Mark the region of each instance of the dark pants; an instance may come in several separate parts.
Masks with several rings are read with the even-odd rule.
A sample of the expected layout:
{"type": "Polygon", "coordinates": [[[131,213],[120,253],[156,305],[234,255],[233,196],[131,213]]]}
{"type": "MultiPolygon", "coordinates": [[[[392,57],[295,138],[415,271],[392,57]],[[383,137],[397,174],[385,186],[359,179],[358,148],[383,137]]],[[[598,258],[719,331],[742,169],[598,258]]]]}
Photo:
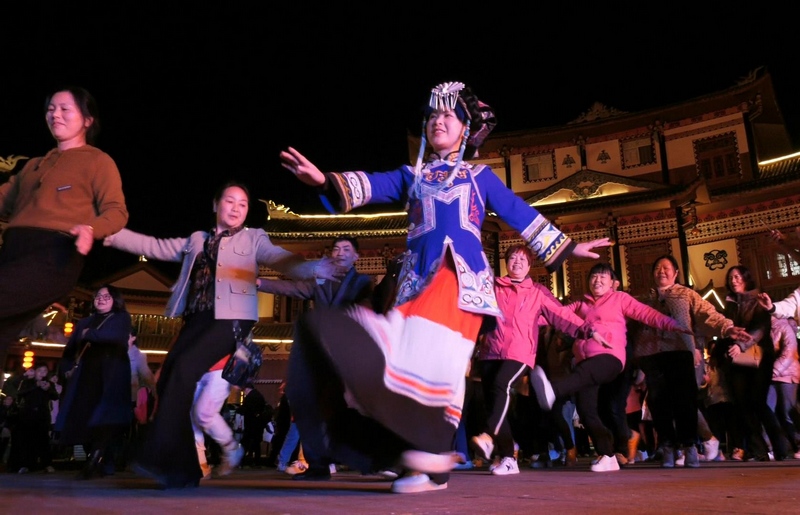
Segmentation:
{"type": "Polygon", "coordinates": [[[770,408],[767,402],[768,387],[771,381],[772,366],[773,360],[762,359],[761,365],[757,368],[728,364],[725,375],[728,380],[732,399],[740,425],[744,430],[748,454],[757,459],[767,459],[768,448],[762,432],[762,425],[769,438],[775,458],[779,460],[785,458],[789,451],[789,443],[774,412],[770,408]]]}
{"type": "Polygon", "coordinates": [[[480,362],[481,372],[481,381],[488,414],[484,431],[493,437],[497,453],[501,458],[514,456],[514,440],[508,418],[512,403],[511,394],[512,385],[524,375],[529,368],[526,364],[512,360],[485,360],[480,362]]]}
{"type": "MultiPolygon", "coordinates": [[[[145,442],[137,458],[138,464],[169,487],[195,484],[202,476],[199,465],[190,415],[197,383],[210,367],[235,349],[235,343],[232,320],[215,320],[213,312],[202,312],[188,317],[162,367],[157,385],[158,403],[153,421],[148,430],[145,442]]],[[[245,334],[249,331],[254,321],[243,320],[239,322],[245,334]]]]}
{"type": "Polygon", "coordinates": [[[654,425],[659,441],[659,445],[687,447],[697,443],[697,429],[698,425],[697,410],[698,387],[695,372],[693,353],[686,351],[669,351],[639,358],[639,364],[645,376],[647,388],[647,402],[651,412],[654,425]]]}
{"type": "Polygon", "coordinates": [[[20,415],[18,429],[15,434],[19,440],[10,442],[12,446],[19,445],[21,453],[21,462],[20,466],[25,467],[31,470],[42,469],[52,464],[52,458],[50,432],[50,421],[48,412],[48,418],[35,417],[30,418],[22,414],[20,415]]]}
{"type": "Polygon", "coordinates": [[[84,264],[84,258],[75,248],[74,237],[56,231],[28,228],[9,228],[3,234],[3,244],[0,250],[0,330],[0,369],[4,365],[6,349],[18,336],[27,323],[40,314],[53,302],[60,301],[70,293],[77,283],[84,264]]]}
{"type": "Polygon", "coordinates": [[[573,372],[563,378],[556,380],[552,384],[556,397],[566,397],[575,393],[577,410],[581,422],[587,430],[599,455],[614,456],[614,441],[612,433],[603,423],[598,413],[598,399],[600,386],[612,382],[623,369],[621,361],[610,354],[601,354],[581,361],[575,365],[573,372]]]}
{"type": "Polygon", "coordinates": [[[798,413],[797,400],[797,395],[798,385],[794,383],[789,383],[773,381],[771,387],[775,389],[775,406],[774,411],[782,428],[783,428],[793,452],[800,450],[800,431],[798,431],[800,420],[800,413],[798,413]]]}
{"type": "Polygon", "coordinates": [[[613,432],[615,452],[620,453],[624,456],[628,455],[627,443],[632,434],[627,421],[627,400],[631,387],[631,375],[632,371],[630,367],[626,367],[619,375],[610,382],[601,386],[598,401],[598,409],[603,423],[613,432]]]}

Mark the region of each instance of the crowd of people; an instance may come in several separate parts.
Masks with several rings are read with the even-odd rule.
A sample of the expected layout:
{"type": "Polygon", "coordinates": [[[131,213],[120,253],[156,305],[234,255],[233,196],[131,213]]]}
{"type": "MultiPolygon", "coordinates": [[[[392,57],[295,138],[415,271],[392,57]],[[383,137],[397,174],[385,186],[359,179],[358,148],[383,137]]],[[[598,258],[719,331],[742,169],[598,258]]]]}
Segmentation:
{"type": "Polygon", "coordinates": [[[100,125],[95,102],[85,89],[59,88],[46,101],[45,119],[58,146],[44,157],[33,159],[0,190],[0,215],[9,220],[0,254],[0,348],[7,345],[27,321],[73,288],[95,240],[118,250],[182,265],[164,314],[182,317],[183,324],[156,378],[144,367],[123,297],[111,284],[96,290],[90,315],[78,321],[52,381],[48,367],[37,365],[6,394],[0,413],[12,428],[11,449],[18,471],[52,470],[51,440],[66,446],[81,445],[88,456],[79,476],[85,480],[110,474],[120,459],[164,488],[195,488],[213,473],[227,475],[244,461],[260,466],[266,402],[252,383],[244,387],[241,434],[221,415],[233,390],[221,371],[237,347],[237,336],[258,322],[258,290],[313,301],[314,306],[297,320],[281,407],[284,420],[267,462],[287,471],[290,459],[300,455],[305,467],[294,470],[296,479],[327,480],[338,466],[391,478],[393,493],[418,493],[446,489],[452,469],[482,460],[493,475],[516,474],[526,458],[534,468],[572,464],[593,446],[592,472],[611,472],[652,455],[664,467],[698,467],[703,459],[758,460],[800,458],[797,401],[800,372],[796,337],[800,292],[777,303],[757,290],[752,274],[742,265],[728,269],[726,307],[722,314],[689,287],[678,284],[678,262],[670,255],[653,262],[653,289],[640,300],[621,290],[616,271],[600,254],[609,238],[577,243],[509,189],[486,165],[469,163],[496,123],[494,111],[461,82],[435,85],[423,112],[421,148],[416,163],[385,172],[323,172],[291,146],[279,154],[281,165],[316,192],[329,212],[347,212],[369,204],[404,202],[409,220],[407,247],[396,270],[379,289],[355,269],[358,240],[345,236],[334,240],[331,255],[312,261],[275,245],[263,229],[245,226],[251,198],[247,186],[234,180],[223,183],[212,199],[213,221],[187,237],[155,238],[125,228],[128,216],[115,163],[92,144],[100,125]],[[536,260],[552,272],[570,257],[598,260],[587,276],[588,293],[564,304],[528,276],[536,260]],[[480,228],[489,211],[503,219],[523,240],[505,253],[507,276],[496,278],[483,248],[480,228]],[[259,266],[269,266],[292,279],[280,282],[258,278],[259,266]],[[140,414],[140,385],[151,391],[140,414]],[[219,451],[219,460],[209,460],[208,441],[219,451]]]}

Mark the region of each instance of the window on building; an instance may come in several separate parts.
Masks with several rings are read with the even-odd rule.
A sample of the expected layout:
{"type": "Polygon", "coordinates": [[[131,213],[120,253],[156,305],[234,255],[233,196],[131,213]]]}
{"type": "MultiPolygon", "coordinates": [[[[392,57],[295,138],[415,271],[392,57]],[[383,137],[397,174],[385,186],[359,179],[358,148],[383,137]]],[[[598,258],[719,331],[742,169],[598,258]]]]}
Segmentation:
{"type": "Polygon", "coordinates": [[[701,140],[695,142],[695,151],[698,173],[712,184],[722,182],[727,182],[733,179],[738,179],[741,175],[741,169],[738,148],[735,133],[730,132],[701,140]]]}
{"type": "Polygon", "coordinates": [[[554,156],[553,152],[541,153],[543,154],[527,155],[523,155],[523,182],[528,183],[555,178],[554,156]]]}
{"type": "Polygon", "coordinates": [[[623,161],[623,168],[629,168],[642,165],[655,163],[655,155],[653,141],[649,135],[644,137],[639,137],[621,142],[621,146],[623,161]]]}

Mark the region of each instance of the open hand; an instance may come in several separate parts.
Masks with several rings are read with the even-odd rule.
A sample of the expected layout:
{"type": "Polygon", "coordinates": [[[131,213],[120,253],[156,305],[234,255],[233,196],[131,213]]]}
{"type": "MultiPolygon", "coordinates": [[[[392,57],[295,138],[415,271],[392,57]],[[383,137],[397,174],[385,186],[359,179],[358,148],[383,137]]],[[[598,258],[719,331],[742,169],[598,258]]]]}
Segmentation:
{"type": "Polygon", "coordinates": [[[766,310],[770,311],[773,307],[773,303],[770,297],[767,293],[759,293],[757,296],[757,300],[759,305],[766,310]]]}
{"type": "Polygon", "coordinates": [[[730,327],[724,336],[729,337],[736,341],[745,342],[751,341],[752,337],[744,328],[740,327],[730,327]]]}
{"type": "Polygon", "coordinates": [[[325,176],[319,169],[299,152],[292,147],[288,147],[287,150],[280,152],[281,165],[285,168],[293,173],[302,182],[311,186],[322,186],[325,182],[325,176]]]}
{"type": "Polygon", "coordinates": [[[601,256],[593,251],[593,249],[601,247],[606,247],[611,245],[610,239],[606,237],[587,242],[577,243],[572,253],[572,256],[597,259],[601,256]]]}

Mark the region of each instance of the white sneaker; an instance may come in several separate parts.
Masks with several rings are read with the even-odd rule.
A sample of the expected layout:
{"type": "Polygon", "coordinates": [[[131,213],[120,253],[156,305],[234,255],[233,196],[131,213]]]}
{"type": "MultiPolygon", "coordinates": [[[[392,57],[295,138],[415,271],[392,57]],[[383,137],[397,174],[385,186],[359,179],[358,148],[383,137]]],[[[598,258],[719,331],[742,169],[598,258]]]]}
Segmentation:
{"type": "Polygon", "coordinates": [[[237,444],[235,448],[231,450],[226,450],[223,455],[220,464],[217,468],[217,476],[225,476],[231,474],[234,469],[239,466],[240,463],[244,454],[243,448],[237,444]]]}
{"type": "Polygon", "coordinates": [[[620,470],[619,464],[615,456],[609,456],[601,455],[591,466],[591,470],[594,472],[601,472],[616,471],[620,470]]]}
{"type": "Polygon", "coordinates": [[[517,461],[512,457],[504,457],[501,461],[499,465],[491,471],[491,474],[500,476],[507,475],[515,474],[519,474],[519,469],[517,461]]]}
{"type": "Polygon", "coordinates": [[[329,463],[329,470],[331,474],[333,474],[337,473],[337,468],[335,463],[331,463],[330,465],[329,463]]]}
{"type": "Polygon", "coordinates": [[[552,386],[543,369],[539,365],[535,365],[530,375],[531,384],[533,387],[536,394],[537,400],[541,408],[548,411],[551,410],[556,399],[552,386]]]}
{"type": "Polygon", "coordinates": [[[395,493],[418,493],[432,491],[442,490],[447,488],[447,483],[441,484],[437,484],[432,481],[427,474],[413,473],[402,478],[395,480],[392,484],[391,491],[395,493]]]}
{"type": "Polygon", "coordinates": [[[481,434],[473,437],[470,442],[470,446],[477,452],[480,457],[487,460],[491,460],[494,446],[492,437],[486,433],[481,433],[481,434]]]}
{"type": "Polygon", "coordinates": [[[711,438],[703,443],[705,461],[714,461],[719,453],[719,440],[712,436],[711,438]]]}

